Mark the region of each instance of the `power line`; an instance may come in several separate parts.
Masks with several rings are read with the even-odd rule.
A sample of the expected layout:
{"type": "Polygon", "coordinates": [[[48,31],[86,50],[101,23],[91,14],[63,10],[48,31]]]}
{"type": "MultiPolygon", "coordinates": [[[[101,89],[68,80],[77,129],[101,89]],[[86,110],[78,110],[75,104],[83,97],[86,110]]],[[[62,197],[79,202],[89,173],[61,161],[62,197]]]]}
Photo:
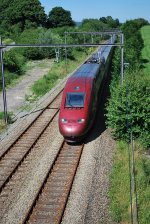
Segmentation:
{"type": "Polygon", "coordinates": [[[66,48],[73,47],[91,47],[106,46],[114,46],[118,47],[122,46],[122,47],[125,45],[121,44],[114,44],[116,43],[112,44],[111,43],[109,44],[103,43],[99,44],[101,43],[96,43],[90,44],[92,43],[87,44],[87,43],[85,44],[0,44],[0,49],[4,49],[8,47],[37,47],[41,48],[39,47],[48,48],[60,48],[60,47],[64,48],[68,47],[66,48]]]}

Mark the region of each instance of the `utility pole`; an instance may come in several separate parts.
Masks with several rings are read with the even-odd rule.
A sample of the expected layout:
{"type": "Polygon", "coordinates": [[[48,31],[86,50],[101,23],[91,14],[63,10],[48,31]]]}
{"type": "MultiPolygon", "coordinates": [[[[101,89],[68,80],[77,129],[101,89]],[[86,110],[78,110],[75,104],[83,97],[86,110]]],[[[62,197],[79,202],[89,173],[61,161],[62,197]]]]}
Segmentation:
{"type": "Polygon", "coordinates": [[[134,153],[134,141],[132,131],[131,132],[131,184],[132,200],[132,204],[133,220],[133,224],[138,224],[138,212],[137,197],[136,187],[135,172],[135,168],[134,153]]]}
{"type": "Polygon", "coordinates": [[[60,54],[59,48],[57,49],[55,49],[56,59],[57,64],[59,62],[59,58],[60,54]]]}
{"type": "Polygon", "coordinates": [[[120,41],[122,46],[121,47],[121,84],[123,84],[124,74],[124,50],[123,46],[124,42],[124,36],[121,32],[121,37],[120,35],[121,40],[120,41]]]}
{"type": "MultiPolygon", "coordinates": [[[[8,124],[7,108],[7,106],[6,93],[5,82],[4,71],[3,56],[3,48],[0,48],[0,53],[1,67],[2,81],[2,85],[3,97],[3,101],[4,113],[4,117],[6,125],[8,124]]],[[[2,39],[0,36],[0,43],[2,46],[2,39]]]]}
{"type": "MultiPolygon", "coordinates": [[[[67,72],[67,48],[65,47],[65,64],[66,74],[67,72]]],[[[67,35],[66,37],[67,33],[66,31],[65,34],[65,46],[67,44],[67,35]]]]}

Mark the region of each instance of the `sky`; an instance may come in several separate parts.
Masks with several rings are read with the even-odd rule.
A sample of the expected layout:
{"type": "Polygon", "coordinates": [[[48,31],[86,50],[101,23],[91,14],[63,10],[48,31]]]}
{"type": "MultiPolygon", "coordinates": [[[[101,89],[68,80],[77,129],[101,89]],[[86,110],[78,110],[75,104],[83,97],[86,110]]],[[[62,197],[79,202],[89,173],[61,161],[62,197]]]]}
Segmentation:
{"type": "Polygon", "coordinates": [[[46,14],[47,14],[55,7],[61,7],[66,10],[68,10],[71,12],[71,16],[73,20],[77,22],[81,22],[84,19],[93,18],[98,19],[101,17],[112,16],[113,20],[114,19],[118,18],[120,22],[124,22],[127,20],[139,18],[143,18],[149,21],[150,23],[150,0],[40,0],[41,3],[45,10],[46,14]]]}

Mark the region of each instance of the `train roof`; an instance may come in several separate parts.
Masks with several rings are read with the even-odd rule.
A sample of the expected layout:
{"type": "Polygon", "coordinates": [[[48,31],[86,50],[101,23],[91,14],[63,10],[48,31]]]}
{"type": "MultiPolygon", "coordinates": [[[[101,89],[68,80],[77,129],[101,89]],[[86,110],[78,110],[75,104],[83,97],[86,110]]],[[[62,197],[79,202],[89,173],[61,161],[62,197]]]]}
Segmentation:
{"type": "Polygon", "coordinates": [[[76,72],[71,75],[67,81],[66,86],[67,90],[70,91],[85,91],[86,87],[88,84],[92,84],[92,81],[97,74],[99,73],[100,69],[100,64],[95,64],[96,63],[92,64],[83,64],[76,72]],[[77,86],[80,89],[76,89],[77,86]]]}
{"type": "Polygon", "coordinates": [[[69,77],[68,81],[71,82],[69,81],[73,82],[75,80],[73,79],[82,78],[93,79],[99,71],[100,69],[100,64],[95,64],[97,63],[91,64],[93,63],[89,64],[91,63],[87,64],[88,63],[84,64],[76,71],[69,77]]]}

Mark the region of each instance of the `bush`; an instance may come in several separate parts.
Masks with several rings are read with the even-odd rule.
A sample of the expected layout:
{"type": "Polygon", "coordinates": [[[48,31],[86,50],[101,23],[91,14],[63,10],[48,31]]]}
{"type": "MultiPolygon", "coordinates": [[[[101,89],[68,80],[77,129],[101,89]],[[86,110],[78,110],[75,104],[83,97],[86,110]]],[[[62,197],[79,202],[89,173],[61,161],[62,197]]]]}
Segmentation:
{"type": "Polygon", "coordinates": [[[139,138],[142,143],[147,147],[150,145],[150,138],[149,134],[150,126],[149,128],[150,120],[149,114],[150,108],[150,100],[149,96],[150,88],[149,83],[146,77],[140,72],[133,71],[133,73],[127,74],[123,85],[117,85],[111,89],[111,98],[108,103],[107,110],[108,111],[107,116],[107,125],[113,129],[114,136],[123,139],[128,140],[128,133],[132,130],[134,138],[139,138]]]}
{"type": "Polygon", "coordinates": [[[4,65],[7,70],[13,73],[13,72],[19,74],[19,75],[23,73],[23,65],[25,64],[25,60],[26,61],[24,56],[19,53],[16,49],[11,49],[10,51],[6,52],[5,51],[4,58],[4,65]]]}

